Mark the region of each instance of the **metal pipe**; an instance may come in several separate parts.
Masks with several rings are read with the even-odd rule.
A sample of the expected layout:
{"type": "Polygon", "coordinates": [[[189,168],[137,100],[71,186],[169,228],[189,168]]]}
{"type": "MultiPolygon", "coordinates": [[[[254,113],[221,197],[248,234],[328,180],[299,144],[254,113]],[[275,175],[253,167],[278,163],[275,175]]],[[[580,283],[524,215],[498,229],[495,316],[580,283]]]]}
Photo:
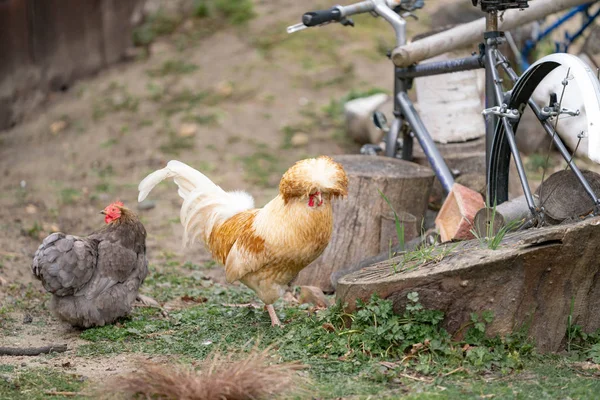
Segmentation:
{"type": "MultiPolygon", "coordinates": [[[[495,67],[496,60],[489,56],[494,53],[487,50],[491,50],[495,47],[492,43],[492,49],[486,44],[485,82],[485,108],[489,109],[497,105],[494,93],[495,88],[494,77],[492,71],[495,67]]],[[[498,120],[494,114],[488,114],[485,119],[485,134],[486,156],[486,170],[489,175],[490,157],[493,141],[498,120]]],[[[485,177],[489,179],[489,176],[485,177]]]]}
{"type": "Polygon", "coordinates": [[[478,55],[469,57],[445,61],[423,63],[406,68],[397,68],[396,76],[401,79],[415,78],[450,73],[472,70],[482,68],[484,67],[483,58],[478,55]]]}
{"type": "Polygon", "coordinates": [[[402,46],[406,44],[406,21],[391,9],[387,4],[386,0],[372,0],[375,5],[374,11],[379,15],[389,22],[392,26],[395,32],[396,38],[396,46],[402,46]]]}
{"type": "Polygon", "coordinates": [[[487,13],[486,14],[486,32],[494,32],[498,31],[498,10],[494,10],[487,13]]]}
{"type": "Polygon", "coordinates": [[[451,172],[436,146],[428,131],[409,98],[407,93],[402,92],[397,94],[398,101],[404,116],[411,126],[430,164],[441,184],[446,194],[450,192],[454,183],[454,179],[451,172]]]}

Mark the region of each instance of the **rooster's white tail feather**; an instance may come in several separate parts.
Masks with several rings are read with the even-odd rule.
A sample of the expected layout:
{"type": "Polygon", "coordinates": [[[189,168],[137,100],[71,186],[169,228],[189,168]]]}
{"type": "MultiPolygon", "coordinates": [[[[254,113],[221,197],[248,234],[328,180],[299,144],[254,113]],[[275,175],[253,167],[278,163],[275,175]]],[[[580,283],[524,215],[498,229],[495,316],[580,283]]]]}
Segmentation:
{"type": "Polygon", "coordinates": [[[171,160],[164,169],[155,171],[142,180],[138,186],[139,192],[138,201],[143,201],[154,187],[164,179],[172,177],[178,186],[178,194],[184,200],[180,214],[180,219],[184,229],[183,241],[185,246],[191,241],[200,236],[206,241],[215,225],[242,211],[254,208],[254,199],[248,194],[240,191],[226,192],[200,172],[179,161],[171,160]]]}

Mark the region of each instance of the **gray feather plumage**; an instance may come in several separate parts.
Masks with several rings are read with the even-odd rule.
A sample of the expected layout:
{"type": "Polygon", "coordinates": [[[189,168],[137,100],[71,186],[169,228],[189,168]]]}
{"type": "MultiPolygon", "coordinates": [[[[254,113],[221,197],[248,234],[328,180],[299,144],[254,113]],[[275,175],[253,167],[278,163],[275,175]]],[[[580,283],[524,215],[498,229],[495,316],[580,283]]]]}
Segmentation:
{"type": "Polygon", "coordinates": [[[61,233],[54,233],[46,237],[36,252],[31,266],[33,274],[42,281],[44,288],[53,295],[51,307],[59,317],[74,326],[81,327],[102,326],[113,322],[118,318],[128,315],[137,296],[139,288],[148,273],[145,243],[146,233],[144,227],[136,217],[129,221],[111,225],[86,237],[78,237],[61,233]]]}

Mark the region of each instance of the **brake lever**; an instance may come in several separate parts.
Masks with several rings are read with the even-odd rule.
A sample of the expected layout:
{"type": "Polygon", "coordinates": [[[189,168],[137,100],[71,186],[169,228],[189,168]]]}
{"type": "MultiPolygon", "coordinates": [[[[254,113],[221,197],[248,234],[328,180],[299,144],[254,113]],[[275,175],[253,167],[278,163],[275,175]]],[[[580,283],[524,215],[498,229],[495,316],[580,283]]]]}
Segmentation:
{"type": "Polygon", "coordinates": [[[339,22],[341,25],[346,26],[350,26],[354,27],[355,26],[354,21],[350,18],[343,17],[339,22]]]}
{"type": "Polygon", "coordinates": [[[287,33],[290,34],[291,34],[305,29],[309,27],[307,26],[302,23],[300,23],[290,26],[287,27],[287,33]]]}

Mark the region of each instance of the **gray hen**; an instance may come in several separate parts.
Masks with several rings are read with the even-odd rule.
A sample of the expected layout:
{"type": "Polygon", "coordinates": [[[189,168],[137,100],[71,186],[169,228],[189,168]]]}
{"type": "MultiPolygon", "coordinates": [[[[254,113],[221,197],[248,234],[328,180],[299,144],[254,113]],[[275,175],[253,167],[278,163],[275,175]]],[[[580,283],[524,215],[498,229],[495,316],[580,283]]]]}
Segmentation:
{"type": "Polygon", "coordinates": [[[85,237],[78,237],[61,233],[54,233],[45,238],[35,254],[32,265],[32,273],[42,281],[44,288],[53,295],[51,307],[58,317],[74,326],[86,328],[108,324],[130,313],[132,304],[138,296],[138,289],[148,273],[145,242],[146,230],[135,214],[118,202],[110,205],[102,212],[105,216],[106,227],[85,237]]]}

